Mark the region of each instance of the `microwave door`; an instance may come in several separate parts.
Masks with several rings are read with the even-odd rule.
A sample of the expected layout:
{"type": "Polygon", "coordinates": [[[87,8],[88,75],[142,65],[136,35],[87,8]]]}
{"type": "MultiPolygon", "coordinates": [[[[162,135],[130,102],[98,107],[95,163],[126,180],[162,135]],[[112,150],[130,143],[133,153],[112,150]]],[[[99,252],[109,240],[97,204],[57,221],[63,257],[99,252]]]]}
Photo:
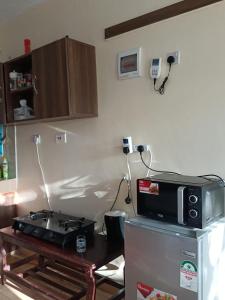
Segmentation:
{"type": "Polygon", "coordinates": [[[185,188],[184,186],[180,186],[177,191],[177,220],[179,224],[184,225],[185,225],[184,218],[184,192],[185,188]]]}

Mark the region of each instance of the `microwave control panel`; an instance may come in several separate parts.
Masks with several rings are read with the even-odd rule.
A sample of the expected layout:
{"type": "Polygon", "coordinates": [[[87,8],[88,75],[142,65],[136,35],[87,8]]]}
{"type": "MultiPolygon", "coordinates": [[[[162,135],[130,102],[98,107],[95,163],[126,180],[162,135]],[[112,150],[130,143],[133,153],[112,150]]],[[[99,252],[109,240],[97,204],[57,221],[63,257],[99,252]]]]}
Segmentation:
{"type": "Polygon", "coordinates": [[[187,222],[188,226],[195,227],[202,227],[202,221],[201,217],[202,213],[201,206],[202,200],[201,189],[196,187],[195,188],[191,187],[188,187],[187,190],[187,222]]]}

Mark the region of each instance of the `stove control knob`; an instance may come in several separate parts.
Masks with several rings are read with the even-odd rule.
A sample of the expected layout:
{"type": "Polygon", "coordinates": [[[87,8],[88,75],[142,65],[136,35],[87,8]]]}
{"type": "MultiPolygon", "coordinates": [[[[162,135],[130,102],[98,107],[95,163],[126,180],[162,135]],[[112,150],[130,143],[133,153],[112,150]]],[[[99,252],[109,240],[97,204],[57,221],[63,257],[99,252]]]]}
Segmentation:
{"type": "Polygon", "coordinates": [[[195,195],[190,195],[189,198],[189,202],[192,204],[196,204],[198,201],[198,197],[195,195]]]}
{"type": "Polygon", "coordinates": [[[196,219],[198,216],[198,211],[194,209],[192,209],[189,211],[189,215],[192,219],[196,219]]]}

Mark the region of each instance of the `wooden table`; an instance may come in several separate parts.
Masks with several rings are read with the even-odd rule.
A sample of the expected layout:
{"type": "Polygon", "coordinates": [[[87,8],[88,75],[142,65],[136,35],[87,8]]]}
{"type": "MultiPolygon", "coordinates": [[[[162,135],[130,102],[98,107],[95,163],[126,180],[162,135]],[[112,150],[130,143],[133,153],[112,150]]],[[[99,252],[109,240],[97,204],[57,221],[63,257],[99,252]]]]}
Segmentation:
{"type": "Polygon", "coordinates": [[[0,205],[0,228],[3,228],[12,225],[13,221],[13,217],[14,219],[17,215],[17,205],[13,204],[9,205],[0,205]]]}
{"type": "MultiPolygon", "coordinates": [[[[61,274],[70,275],[70,280],[77,283],[77,278],[81,279],[83,278],[86,285],[86,289],[74,294],[70,299],[79,299],[86,293],[86,300],[95,300],[96,290],[96,283],[95,270],[105,265],[122,254],[123,254],[123,247],[114,243],[109,243],[103,235],[95,235],[92,245],[88,245],[86,253],[82,255],[77,254],[75,250],[71,248],[63,249],[55,245],[38,239],[18,231],[16,232],[10,227],[0,229],[0,265],[1,283],[4,284],[4,281],[8,278],[14,282],[34,290],[39,293],[43,294],[44,299],[53,299],[57,300],[61,299],[47,289],[39,286],[28,281],[25,276],[18,275],[14,273],[7,262],[7,258],[5,248],[6,244],[14,245],[31,250],[37,254],[38,258],[38,266],[29,272],[38,276],[36,272],[46,270],[49,266],[61,274]]],[[[118,295],[111,299],[119,299],[122,297],[118,295]]],[[[65,286],[63,290],[67,290],[65,286]]],[[[48,272],[53,270],[48,269],[48,272]]]]}

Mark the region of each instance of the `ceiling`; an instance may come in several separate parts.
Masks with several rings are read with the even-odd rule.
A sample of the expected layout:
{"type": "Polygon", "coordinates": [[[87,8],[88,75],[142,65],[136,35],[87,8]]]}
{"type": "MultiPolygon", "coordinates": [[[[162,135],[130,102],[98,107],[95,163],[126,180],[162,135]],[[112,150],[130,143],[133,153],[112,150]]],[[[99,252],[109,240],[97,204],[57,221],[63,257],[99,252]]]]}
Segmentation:
{"type": "Polygon", "coordinates": [[[47,1],[45,0],[0,0],[0,23],[4,22],[20,14],[30,7],[34,5],[36,5],[42,2],[47,1]]]}
{"type": "MultiPolygon", "coordinates": [[[[22,13],[31,7],[47,0],[0,0],[0,23],[7,21],[22,13]]],[[[138,15],[148,12],[151,10],[159,9],[160,8],[180,1],[182,0],[142,0],[142,3],[140,3],[140,12],[138,12],[138,15]]],[[[121,5],[123,4],[122,0],[121,5]]],[[[127,7],[124,8],[127,9],[127,7]]]]}

